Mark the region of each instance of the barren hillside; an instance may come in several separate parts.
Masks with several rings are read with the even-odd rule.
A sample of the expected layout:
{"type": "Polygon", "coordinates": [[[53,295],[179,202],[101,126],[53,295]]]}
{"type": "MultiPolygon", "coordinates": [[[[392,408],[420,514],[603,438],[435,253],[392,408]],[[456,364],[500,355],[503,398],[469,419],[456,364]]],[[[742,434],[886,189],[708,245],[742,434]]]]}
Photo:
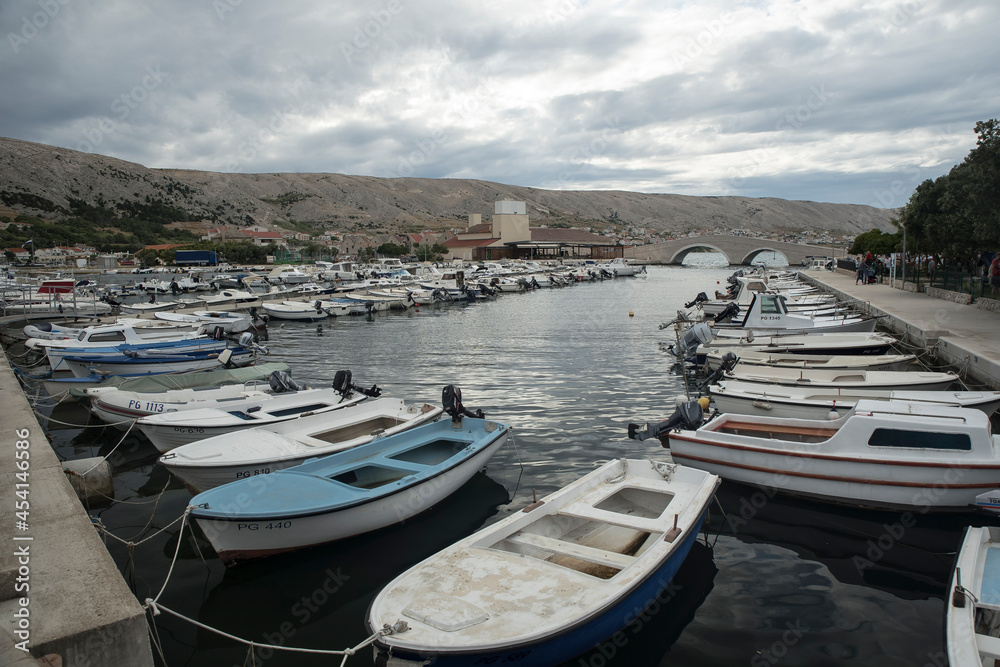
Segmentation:
{"type": "Polygon", "coordinates": [[[535,225],[566,223],[577,226],[608,228],[610,222],[678,233],[694,230],[750,229],[763,232],[826,231],[854,234],[876,228],[889,231],[892,211],[865,206],[737,197],[704,197],[612,191],[552,191],[464,179],[383,178],[319,173],[245,174],[150,168],[109,157],[0,137],[0,201],[21,213],[50,218],[68,215],[71,199],[109,208],[128,203],[161,203],[187,211],[190,219],[236,224],[279,224],[292,220],[345,231],[412,231],[453,227],[465,221],[469,213],[482,213],[487,220],[497,199],[525,200],[535,225]]]}

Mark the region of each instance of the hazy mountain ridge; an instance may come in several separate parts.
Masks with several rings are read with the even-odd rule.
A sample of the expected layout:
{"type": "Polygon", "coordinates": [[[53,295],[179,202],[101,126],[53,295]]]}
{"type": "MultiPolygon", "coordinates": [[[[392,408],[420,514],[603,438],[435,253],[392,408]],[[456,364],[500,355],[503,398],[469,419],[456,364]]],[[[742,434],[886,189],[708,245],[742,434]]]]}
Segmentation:
{"type": "Polygon", "coordinates": [[[242,174],[153,168],[109,157],[0,137],[0,199],[20,213],[49,218],[69,215],[72,199],[113,209],[116,203],[160,203],[187,211],[191,219],[234,224],[279,224],[287,220],[306,221],[342,231],[441,229],[463,225],[469,213],[481,213],[488,221],[496,199],[526,200],[533,225],[556,224],[608,228],[611,222],[680,234],[688,231],[745,229],[759,232],[826,231],[854,234],[874,229],[893,230],[889,222],[895,211],[863,206],[765,198],[693,196],[612,191],[553,191],[466,179],[385,178],[318,173],[242,174]]]}

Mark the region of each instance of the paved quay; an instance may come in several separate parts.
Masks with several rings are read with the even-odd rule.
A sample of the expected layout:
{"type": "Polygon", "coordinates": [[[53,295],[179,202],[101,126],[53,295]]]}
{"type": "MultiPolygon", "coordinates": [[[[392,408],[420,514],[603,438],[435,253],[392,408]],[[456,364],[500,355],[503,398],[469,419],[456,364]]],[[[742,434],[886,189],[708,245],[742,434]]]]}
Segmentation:
{"type": "Polygon", "coordinates": [[[805,282],[811,282],[826,291],[835,293],[840,301],[853,301],[858,309],[882,317],[880,323],[909,342],[923,346],[935,352],[939,361],[955,366],[963,376],[974,382],[985,384],[995,389],[1000,389],[1000,313],[935,297],[922,292],[908,291],[884,284],[863,285],[855,283],[855,274],[838,271],[803,271],[798,274],[805,282]]]}
{"type": "Polygon", "coordinates": [[[55,663],[35,661],[43,656],[58,655],[63,666],[108,666],[151,667],[153,662],[144,611],[122,577],[72,487],[5,356],[0,364],[0,399],[3,403],[2,436],[0,451],[0,534],[4,543],[0,550],[0,665],[24,666],[55,663]]]}

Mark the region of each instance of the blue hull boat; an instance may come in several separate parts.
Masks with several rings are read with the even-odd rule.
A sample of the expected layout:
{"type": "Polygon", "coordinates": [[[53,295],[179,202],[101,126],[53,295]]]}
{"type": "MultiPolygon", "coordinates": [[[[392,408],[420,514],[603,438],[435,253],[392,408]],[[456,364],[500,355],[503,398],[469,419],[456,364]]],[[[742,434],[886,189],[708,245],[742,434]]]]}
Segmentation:
{"type": "Polygon", "coordinates": [[[491,421],[471,417],[460,422],[445,420],[427,424],[292,467],[226,484],[194,496],[192,515],[226,565],[350,537],[398,523],[428,509],[458,489],[481,469],[506,440],[511,427],[491,421]]]}
{"type": "Polygon", "coordinates": [[[664,592],[694,543],[720,480],[715,475],[683,466],[650,461],[624,460],[612,461],[574,483],[426,559],[389,583],[376,597],[369,608],[367,623],[371,633],[385,631],[375,642],[376,663],[401,667],[421,665],[451,666],[502,664],[543,667],[559,664],[590,649],[628,625],[664,592]]]}

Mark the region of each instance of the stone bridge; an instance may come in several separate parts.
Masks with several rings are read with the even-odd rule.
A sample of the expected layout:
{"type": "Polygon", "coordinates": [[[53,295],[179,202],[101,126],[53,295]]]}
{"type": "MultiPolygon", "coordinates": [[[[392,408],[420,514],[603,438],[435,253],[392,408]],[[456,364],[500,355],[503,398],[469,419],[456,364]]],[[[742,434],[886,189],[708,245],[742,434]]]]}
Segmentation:
{"type": "Polygon", "coordinates": [[[719,235],[683,238],[656,244],[628,247],[624,251],[624,257],[641,263],[660,264],[681,264],[688,253],[696,250],[707,248],[717,251],[725,255],[730,265],[751,265],[755,257],[760,253],[773,251],[785,257],[790,266],[801,265],[807,256],[831,256],[832,252],[831,247],[815,246],[748,237],[726,236],[719,235]]]}

